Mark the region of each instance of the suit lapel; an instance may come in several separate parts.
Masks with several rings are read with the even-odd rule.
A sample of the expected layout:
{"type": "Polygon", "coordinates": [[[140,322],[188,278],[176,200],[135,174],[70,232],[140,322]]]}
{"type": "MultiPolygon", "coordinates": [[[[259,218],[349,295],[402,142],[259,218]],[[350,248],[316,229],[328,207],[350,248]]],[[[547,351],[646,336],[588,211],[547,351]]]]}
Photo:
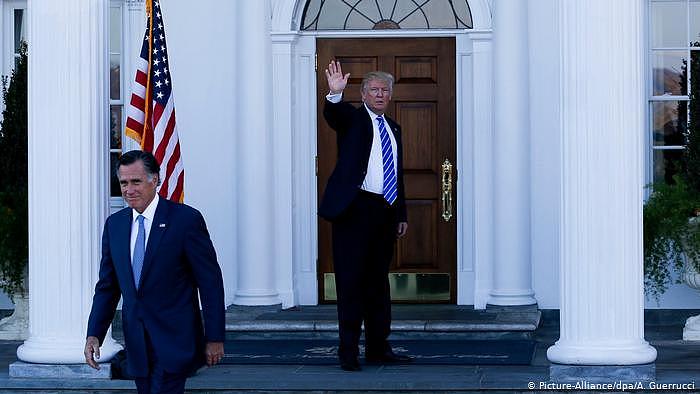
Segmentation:
{"type": "Polygon", "coordinates": [[[169,202],[165,199],[161,197],[159,200],[149,234],[144,258],[144,262],[140,279],[139,288],[140,289],[145,277],[147,276],[151,268],[153,259],[163,235],[167,228],[168,207],[169,202]]]}
{"type": "Polygon", "coordinates": [[[391,130],[394,137],[398,142],[400,138],[397,125],[392,119],[389,118],[385,115],[385,119],[386,119],[390,130],[391,130]]]}
{"type": "Polygon", "coordinates": [[[136,288],[133,279],[133,271],[131,261],[131,252],[130,241],[133,219],[131,207],[122,211],[115,221],[116,228],[114,232],[117,239],[116,245],[118,246],[114,256],[115,267],[120,267],[127,272],[127,276],[132,279],[128,282],[135,293],[136,288]]]}

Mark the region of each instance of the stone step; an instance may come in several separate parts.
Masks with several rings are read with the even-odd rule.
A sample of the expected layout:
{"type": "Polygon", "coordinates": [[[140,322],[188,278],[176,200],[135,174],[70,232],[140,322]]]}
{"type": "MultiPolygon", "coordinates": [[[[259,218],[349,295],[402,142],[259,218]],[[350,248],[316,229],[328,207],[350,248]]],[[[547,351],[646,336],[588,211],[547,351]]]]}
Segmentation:
{"type": "MultiPolygon", "coordinates": [[[[541,313],[535,306],[517,307],[492,307],[482,310],[476,310],[468,306],[446,305],[394,305],[392,309],[392,338],[399,339],[423,338],[428,339],[469,339],[504,339],[529,338],[539,325],[541,313]]],[[[228,339],[274,338],[328,338],[337,337],[338,326],[335,305],[330,305],[297,307],[283,310],[278,306],[259,307],[232,306],[227,310],[226,326],[228,339]]]]}

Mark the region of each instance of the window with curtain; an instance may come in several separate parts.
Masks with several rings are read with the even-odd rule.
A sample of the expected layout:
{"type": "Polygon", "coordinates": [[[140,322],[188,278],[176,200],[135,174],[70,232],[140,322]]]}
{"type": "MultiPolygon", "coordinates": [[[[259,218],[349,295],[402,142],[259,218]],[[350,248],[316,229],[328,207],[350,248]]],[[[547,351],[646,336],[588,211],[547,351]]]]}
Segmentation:
{"type": "Polygon", "coordinates": [[[303,11],[301,30],[361,30],[384,29],[469,29],[473,27],[471,12],[467,0],[308,0],[303,11]]]}
{"type": "Polygon", "coordinates": [[[700,0],[650,0],[649,5],[649,92],[649,144],[651,148],[650,182],[666,181],[670,182],[679,169],[679,163],[683,154],[688,118],[689,63],[700,61],[700,0]]]}

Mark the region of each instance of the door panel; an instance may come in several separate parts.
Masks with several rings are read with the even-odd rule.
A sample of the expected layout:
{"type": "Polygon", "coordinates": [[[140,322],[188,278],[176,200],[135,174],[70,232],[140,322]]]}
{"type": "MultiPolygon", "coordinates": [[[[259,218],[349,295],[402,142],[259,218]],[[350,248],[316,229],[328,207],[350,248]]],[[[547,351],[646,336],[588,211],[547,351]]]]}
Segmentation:
{"type": "MultiPolygon", "coordinates": [[[[327,84],[323,71],[331,59],[339,60],[345,73],[352,73],[343,98],[357,106],[361,105],[360,86],[363,75],[371,71],[380,70],[392,73],[395,79],[392,101],[386,113],[401,125],[404,151],[404,171],[409,227],[407,235],[397,243],[397,248],[391,270],[392,298],[407,302],[456,302],[456,215],[448,221],[443,219],[442,163],[446,160],[456,163],[455,98],[455,42],[453,38],[410,38],[406,39],[316,39],[319,69],[317,73],[318,99],[318,191],[320,200],[328,179],[334,167],[337,153],[335,133],[323,119],[322,110],[327,92],[327,84]]],[[[319,298],[323,303],[335,300],[332,288],[333,273],[330,224],[319,218],[319,260],[318,264],[319,298]]],[[[456,172],[453,176],[452,207],[456,208],[457,197],[455,193],[456,172]]]]}

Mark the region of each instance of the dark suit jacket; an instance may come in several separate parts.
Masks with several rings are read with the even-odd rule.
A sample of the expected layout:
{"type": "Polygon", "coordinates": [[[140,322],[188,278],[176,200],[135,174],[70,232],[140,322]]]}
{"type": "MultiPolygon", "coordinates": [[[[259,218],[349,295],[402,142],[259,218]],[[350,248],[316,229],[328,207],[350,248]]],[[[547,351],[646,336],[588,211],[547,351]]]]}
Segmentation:
{"type": "MultiPolygon", "coordinates": [[[[346,102],[332,103],[326,100],[324,111],[324,116],[329,125],[337,132],[338,156],[336,166],[329,179],[319,209],[319,214],[324,218],[331,221],[341,215],[354,199],[361,187],[365,177],[373,140],[373,127],[371,117],[363,104],[359,109],[346,102]]],[[[396,141],[397,147],[397,198],[396,203],[397,222],[407,222],[403,174],[403,154],[400,127],[396,122],[385,116],[396,141]]]]}
{"type": "Polygon", "coordinates": [[[149,372],[146,338],[147,334],[156,356],[167,372],[175,373],[190,372],[204,364],[204,342],[223,342],[225,333],[225,312],[223,282],[220,268],[202,215],[194,208],[160,198],[149,235],[138,291],[134,283],[130,255],[130,236],[132,221],[132,208],[126,208],[111,215],[105,223],[102,241],[102,255],[99,278],[96,287],[86,335],[98,337],[101,344],[112,321],[120,296],[123,298],[122,316],[129,374],[135,377],[147,377],[149,372]],[[203,328],[197,289],[201,295],[204,320],[203,328]]]}

